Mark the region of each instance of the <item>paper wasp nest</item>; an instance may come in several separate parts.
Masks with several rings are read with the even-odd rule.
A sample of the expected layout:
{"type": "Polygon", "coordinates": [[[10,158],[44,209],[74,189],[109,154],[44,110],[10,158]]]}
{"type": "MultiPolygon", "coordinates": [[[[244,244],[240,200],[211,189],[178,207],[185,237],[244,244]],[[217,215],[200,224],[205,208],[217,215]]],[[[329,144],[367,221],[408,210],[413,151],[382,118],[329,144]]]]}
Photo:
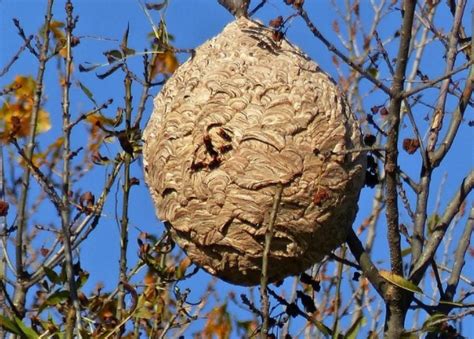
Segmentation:
{"type": "Polygon", "coordinates": [[[283,39],[276,42],[272,37],[272,31],[249,19],[240,18],[227,26],[219,35],[197,48],[194,57],[182,65],[168,81],[154,101],[154,111],[144,133],[144,153],[145,175],[160,219],[168,224],[175,241],[193,261],[209,272],[229,282],[242,285],[259,284],[266,232],[278,183],[284,186],[275,225],[268,268],[269,281],[275,281],[301,272],[320,260],[343,242],[356,214],[358,197],[365,177],[365,154],[344,151],[360,148],[360,131],[343,97],[330,77],[298,49],[283,39]]]}

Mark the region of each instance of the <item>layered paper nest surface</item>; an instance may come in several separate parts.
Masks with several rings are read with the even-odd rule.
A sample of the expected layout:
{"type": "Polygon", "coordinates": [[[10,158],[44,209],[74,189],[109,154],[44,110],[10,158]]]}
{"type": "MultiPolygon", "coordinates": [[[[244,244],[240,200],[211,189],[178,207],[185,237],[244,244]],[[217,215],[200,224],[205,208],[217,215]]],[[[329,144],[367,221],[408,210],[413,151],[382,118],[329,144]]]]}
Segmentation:
{"type": "Polygon", "coordinates": [[[226,26],[220,34],[197,48],[194,56],[178,68],[155,99],[153,113],[144,133],[144,157],[145,175],[159,219],[167,223],[174,239],[193,261],[209,272],[229,282],[242,285],[259,284],[266,232],[278,184],[283,184],[283,191],[275,223],[268,268],[269,281],[275,281],[301,272],[320,260],[344,241],[357,211],[357,202],[365,174],[365,155],[356,151],[361,145],[359,128],[337,86],[320,68],[297,48],[285,40],[274,41],[271,30],[251,20],[242,17],[226,26]]]}

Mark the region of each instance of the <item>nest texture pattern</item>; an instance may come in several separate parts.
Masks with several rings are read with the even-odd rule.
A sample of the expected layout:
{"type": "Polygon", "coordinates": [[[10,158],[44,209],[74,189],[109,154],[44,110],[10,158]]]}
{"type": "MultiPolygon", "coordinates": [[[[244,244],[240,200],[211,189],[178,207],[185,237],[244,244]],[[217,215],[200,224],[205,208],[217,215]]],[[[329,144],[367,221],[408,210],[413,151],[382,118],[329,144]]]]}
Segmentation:
{"type": "Polygon", "coordinates": [[[259,284],[266,233],[278,185],[283,185],[283,190],[274,228],[269,257],[268,276],[270,283],[304,271],[344,242],[357,210],[357,202],[365,174],[365,154],[346,151],[362,147],[360,131],[343,97],[330,77],[298,49],[285,40],[273,41],[271,30],[252,20],[241,18],[230,24],[217,36],[196,49],[195,55],[180,67],[168,81],[154,101],[154,111],[144,133],[144,154],[145,176],[160,219],[168,225],[174,239],[192,261],[211,273],[229,282],[242,285],[259,284]]]}

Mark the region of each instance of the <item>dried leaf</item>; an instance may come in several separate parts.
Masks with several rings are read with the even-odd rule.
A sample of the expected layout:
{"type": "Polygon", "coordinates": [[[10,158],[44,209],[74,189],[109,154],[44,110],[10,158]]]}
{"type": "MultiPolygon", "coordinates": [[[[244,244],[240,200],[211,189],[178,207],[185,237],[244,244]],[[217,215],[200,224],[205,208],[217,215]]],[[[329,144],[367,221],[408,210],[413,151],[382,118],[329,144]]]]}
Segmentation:
{"type": "Polygon", "coordinates": [[[419,140],[417,139],[411,139],[407,138],[403,140],[403,149],[409,154],[414,154],[420,146],[419,140]]]}
{"type": "Polygon", "coordinates": [[[269,26],[275,28],[279,28],[283,23],[283,17],[281,16],[279,16],[275,18],[271,20],[270,19],[269,26]]]}
{"type": "Polygon", "coordinates": [[[9,208],[9,206],[8,202],[1,200],[0,201],[0,217],[4,217],[7,216],[9,208]]]}
{"type": "Polygon", "coordinates": [[[166,7],[168,3],[168,0],[166,0],[161,3],[146,3],[146,5],[145,5],[148,10],[155,10],[159,11],[166,7]]]}
{"type": "Polygon", "coordinates": [[[228,338],[232,330],[232,326],[230,316],[227,310],[227,304],[224,304],[213,309],[207,314],[207,321],[204,327],[203,333],[207,337],[212,337],[216,336],[219,338],[228,338]]]}

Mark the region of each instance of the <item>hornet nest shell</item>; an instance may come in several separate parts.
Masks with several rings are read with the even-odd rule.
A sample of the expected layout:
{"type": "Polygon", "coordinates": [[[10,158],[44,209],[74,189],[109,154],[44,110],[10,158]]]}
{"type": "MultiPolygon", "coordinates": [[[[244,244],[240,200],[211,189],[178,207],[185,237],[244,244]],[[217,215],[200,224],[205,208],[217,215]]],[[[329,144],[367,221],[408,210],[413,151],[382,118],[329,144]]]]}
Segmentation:
{"type": "Polygon", "coordinates": [[[357,202],[365,175],[365,154],[346,151],[361,148],[361,135],[357,124],[344,98],[330,77],[297,48],[285,40],[274,41],[271,30],[252,20],[240,18],[226,26],[222,33],[197,48],[194,56],[178,68],[155,99],[153,113],[144,133],[144,154],[145,176],[160,219],[167,224],[174,239],[195,264],[229,282],[242,285],[256,285],[260,280],[265,236],[278,186],[283,187],[268,258],[268,280],[273,282],[304,271],[344,242],[357,210],[357,202]]]}

